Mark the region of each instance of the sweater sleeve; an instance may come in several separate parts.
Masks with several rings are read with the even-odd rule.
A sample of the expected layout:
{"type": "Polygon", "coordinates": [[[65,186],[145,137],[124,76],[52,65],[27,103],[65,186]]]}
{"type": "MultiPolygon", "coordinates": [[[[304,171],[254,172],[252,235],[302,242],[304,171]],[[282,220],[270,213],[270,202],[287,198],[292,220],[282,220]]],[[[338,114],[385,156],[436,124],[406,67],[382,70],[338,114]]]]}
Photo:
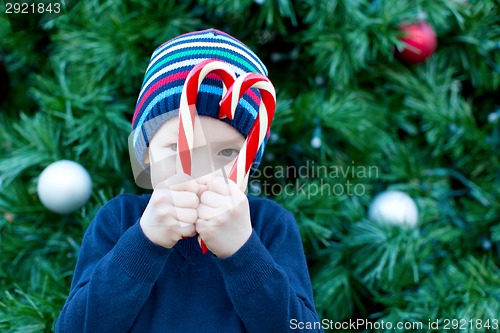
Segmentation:
{"type": "Polygon", "coordinates": [[[312,289],[301,239],[294,217],[290,212],[285,211],[277,221],[265,221],[261,237],[254,229],[248,241],[233,256],[224,259],[214,258],[222,272],[228,293],[237,312],[244,324],[248,332],[281,332],[294,330],[298,331],[308,323],[317,327],[317,331],[308,329],[307,332],[323,332],[314,305],[312,289]]]}
{"type": "Polygon", "coordinates": [[[113,199],[97,213],[83,239],[69,295],[56,324],[56,332],[125,332],[129,330],[147,298],[155,282],[163,268],[171,250],[165,249],[151,242],[143,233],[138,222],[121,234],[119,221],[114,214],[120,211],[124,203],[117,199],[113,199]]]}

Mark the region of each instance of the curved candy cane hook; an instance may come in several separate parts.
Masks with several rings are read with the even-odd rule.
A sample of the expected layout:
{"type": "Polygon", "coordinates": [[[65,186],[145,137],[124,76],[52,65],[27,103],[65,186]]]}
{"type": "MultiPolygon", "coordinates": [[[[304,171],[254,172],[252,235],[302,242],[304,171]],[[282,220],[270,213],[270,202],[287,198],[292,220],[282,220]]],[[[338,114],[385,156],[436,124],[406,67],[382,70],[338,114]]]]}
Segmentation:
{"type": "Polygon", "coordinates": [[[242,148],[229,174],[229,178],[238,184],[242,184],[249,174],[253,162],[260,146],[264,140],[266,135],[270,128],[274,116],[276,105],[276,95],[274,87],[269,79],[262,74],[254,73],[249,73],[239,76],[222,99],[219,114],[219,118],[227,117],[234,120],[234,115],[239,101],[246,91],[251,88],[257,88],[261,95],[261,101],[256,119],[242,148]]]}
{"type": "Polygon", "coordinates": [[[191,165],[194,136],[194,124],[196,113],[196,102],[200,86],[205,77],[210,73],[215,73],[222,79],[223,85],[223,96],[226,92],[228,87],[232,85],[235,80],[235,74],[227,63],[213,59],[209,59],[198,64],[191,70],[186,79],[180,99],[179,116],[178,145],[177,153],[176,168],[178,173],[182,172],[191,176],[191,165]]]}

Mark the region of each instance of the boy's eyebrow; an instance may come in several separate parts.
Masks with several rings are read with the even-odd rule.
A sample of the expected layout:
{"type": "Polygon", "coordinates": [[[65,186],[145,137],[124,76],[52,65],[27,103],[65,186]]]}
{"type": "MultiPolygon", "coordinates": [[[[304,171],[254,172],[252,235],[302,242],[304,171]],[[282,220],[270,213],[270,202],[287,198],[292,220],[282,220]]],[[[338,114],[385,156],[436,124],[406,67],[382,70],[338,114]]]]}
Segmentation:
{"type": "Polygon", "coordinates": [[[210,143],[214,144],[229,144],[240,145],[240,140],[237,138],[232,139],[220,140],[215,141],[215,140],[210,143]]]}
{"type": "Polygon", "coordinates": [[[223,142],[236,143],[237,143],[241,140],[238,138],[235,138],[231,139],[223,140],[223,142]]]}
{"type": "Polygon", "coordinates": [[[166,132],[162,139],[168,140],[172,140],[173,139],[177,140],[178,136],[177,132],[175,131],[170,131],[166,132]]]}

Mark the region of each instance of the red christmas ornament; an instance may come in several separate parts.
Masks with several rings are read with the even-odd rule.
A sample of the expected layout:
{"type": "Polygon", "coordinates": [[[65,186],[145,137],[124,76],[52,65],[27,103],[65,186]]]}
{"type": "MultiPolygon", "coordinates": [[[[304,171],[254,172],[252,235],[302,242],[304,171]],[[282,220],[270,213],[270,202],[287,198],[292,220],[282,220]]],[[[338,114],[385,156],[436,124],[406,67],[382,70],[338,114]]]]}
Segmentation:
{"type": "Polygon", "coordinates": [[[422,63],[434,53],[437,45],[437,38],[433,28],[426,21],[420,21],[419,23],[413,24],[407,24],[402,26],[401,31],[406,35],[399,39],[405,43],[403,50],[396,50],[396,55],[404,62],[410,64],[415,64],[422,63]]]}

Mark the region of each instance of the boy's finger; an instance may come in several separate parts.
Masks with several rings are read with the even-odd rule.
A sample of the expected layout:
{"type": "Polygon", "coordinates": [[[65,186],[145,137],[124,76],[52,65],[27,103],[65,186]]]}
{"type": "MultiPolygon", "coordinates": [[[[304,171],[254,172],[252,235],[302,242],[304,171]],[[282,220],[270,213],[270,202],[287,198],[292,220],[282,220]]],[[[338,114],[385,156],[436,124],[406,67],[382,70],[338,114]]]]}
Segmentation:
{"type": "Polygon", "coordinates": [[[200,204],[203,204],[209,207],[216,208],[220,208],[227,200],[227,196],[225,196],[213,191],[206,191],[201,195],[200,200],[200,204]]]}
{"type": "Polygon", "coordinates": [[[198,184],[206,185],[207,184],[215,177],[214,173],[212,172],[213,173],[209,173],[202,176],[198,177],[195,179],[198,184]]]}
{"type": "Polygon", "coordinates": [[[206,190],[208,190],[208,185],[204,184],[198,184],[199,188],[198,186],[198,192],[197,194],[200,199],[201,197],[206,190]]]}
{"type": "Polygon", "coordinates": [[[170,192],[172,196],[172,201],[175,207],[184,208],[196,208],[199,204],[199,199],[198,194],[197,192],[183,191],[170,191],[170,192]]]}
{"type": "Polygon", "coordinates": [[[188,175],[181,173],[176,173],[171,176],[166,179],[165,179],[160,182],[155,186],[155,190],[158,189],[169,189],[170,186],[176,184],[182,183],[188,181],[193,178],[188,175]]]}
{"type": "MultiPolygon", "coordinates": [[[[183,184],[184,184],[194,180],[191,176],[181,173],[177,173],[160,182],[155,185],[154,190],[185,190],[182,188],[183,184]]],[[[194,185],[188,184],[188,186],[192,186],[194,185]]]]}
{"type": "Polygon", "coordinates": [[[222,195],[227,195],[225,196],[231,195],[232,191],[231,190],[230,184],[231,180],[222,176],[218,176],[213,179],[208,185],[208,190],[218,193],[222,195]]]}
{"type": "Polygon", "coordinates": [[[219,209],[218,208],[210,207],[206,205],[202,204],[201,203],[198,207],[197,211],[198,217],[197,223],[202,222],[204,221],[202,220],[209,220],[215,216],[219,215],[221,213],[219,209]]]}
{"type": "Polygon", "coordinates": [[[177,174],[167,179],[168,188],[172,190],[179,191],[185,191],[197,193],[198,191],[198,185],[195,180],[191,177],[187,175],[183,174],[177,174]]]}
{"type": "Polygon", "coordinates": [[[192,237],[196,235],[196,232],[194,224],[187,224],[183,226],[182,226],[179,228],[178,229],[180,234],[182,238],[188,238],[192,237]]]}
{"type": "Polygon", "coordinates": [[[208,173],[202,176],[197,177],[196,180],[198,184],[207,184],[212,181],[215,177],[222,176],[223,176],[223,170],[221,169],[216,169],[215,171],[208,173]]]}
{"type": "Polygon", "coordinates": [[[197,209],[189,208],[185,208],[175,207],[175,211],[176,219],[179,221],[183,223],[192,224],[196,222],[198,218],[198,216],[197,209]]]}

